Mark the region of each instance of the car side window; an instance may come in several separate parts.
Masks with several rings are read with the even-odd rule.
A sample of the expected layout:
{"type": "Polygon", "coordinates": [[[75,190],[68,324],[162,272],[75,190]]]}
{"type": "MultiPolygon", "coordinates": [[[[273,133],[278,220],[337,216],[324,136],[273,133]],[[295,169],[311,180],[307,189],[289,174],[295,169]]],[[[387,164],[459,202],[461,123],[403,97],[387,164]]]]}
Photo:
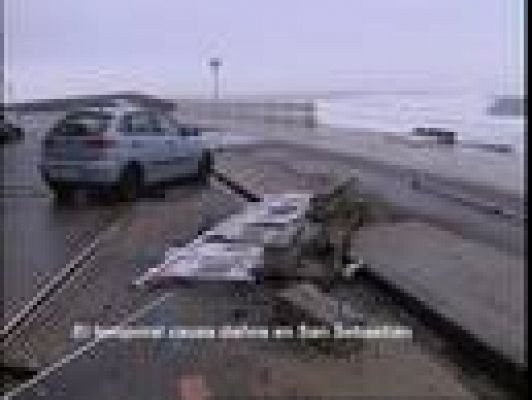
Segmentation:
{"type": "Polygon", "coordinates": [[[200,135],[200,132],[198,128],[184,125],[181,125],[168,115],[161,114],[160,119],[164,130],[167,134],[172,136],[187,137],[196,137],[200,135]]]}
{"type": "Polygon", "coordinates": [[[179,126],[176,121],[167,115],[162,114],[160,118],[162,122],[163,130],[165,130],[166,134],[172,136],[180,136],[180,130],[179,126]]]}
{"type": "Polygon", "coordinates": [[[122,120],[121,127],[121,131],[128,135],[159,135],[163,133],[163,131],[160,123],[154,114],[145,112],[132,112],[125,114],[122,120]]]}
{"type": "Polygon", "coordinates": [[[165,133],[165,131],[163,128],[163,126],[159,117],[156,113],[150,113],[149,116],[151,130],[149,131],[155,134],[160,134],[160,135],[165,133]]]}

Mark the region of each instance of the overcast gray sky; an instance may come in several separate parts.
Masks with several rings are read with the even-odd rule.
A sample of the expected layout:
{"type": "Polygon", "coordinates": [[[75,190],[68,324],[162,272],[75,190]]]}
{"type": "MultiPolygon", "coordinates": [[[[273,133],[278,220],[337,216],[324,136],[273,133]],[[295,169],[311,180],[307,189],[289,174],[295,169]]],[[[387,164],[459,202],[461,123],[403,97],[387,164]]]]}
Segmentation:
{"type": "Polygon", "coordinates": [[[208,92],[211,82],[206,60],[209,56],[221,56],[225,60],[222,72],[224,93],[335,89],[345,89],[429,86],[483,86],[493,88],[506,88],[520,83],[523,75],[524,21],[523,0],[5,0],[4,69],[18,99],[128,90],[143,90],[154,93],[177,95],[208,92]]]}

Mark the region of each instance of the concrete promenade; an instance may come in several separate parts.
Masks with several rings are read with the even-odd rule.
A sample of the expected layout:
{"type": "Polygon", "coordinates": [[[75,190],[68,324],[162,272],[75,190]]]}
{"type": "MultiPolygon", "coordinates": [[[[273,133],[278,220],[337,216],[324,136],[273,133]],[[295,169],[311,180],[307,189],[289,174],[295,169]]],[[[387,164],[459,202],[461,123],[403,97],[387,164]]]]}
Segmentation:
{"type": "Polygon", "coordinates": [[[500,252],[484,245],[420,222],[402,222],[367,227],[356,233],[353,242],[353,254],[362,258],[372,272],[423,303],[444,318],[453,322],[511,361],[521,366],[527,366],[527,354],[526,350],[525,267],[524,260],[500,252]]]}
{"type": "Polygon", "coordinates": [[[195,120],[175,113],[178,118],[218,130],[227,131],[227,135],[244,134],[256,137],[261,140],[281,142],[331,152],[338,155],[373,163],[381,168],[414,170],[422,176],[435,177],[462,188],[488,201],[511,203],[519,208],[525,198],[525,156],[517,153],[491,153],[471,148],[436,146],[418,147],[397,139],[397,135],[357,130],[352,130],[320,126],[313,128],[304,127],[296,124],[263,124],[238,120],[217,120],[211,119],[195,120]]]}
{"type": "MultiPolygon", "coordinates": [[[[525,257],[522,251],[509,251],[502,246],[495,246],[489,238],[481,235],[470,235],[466,228],[449,224],[439,224],[406,208],[399,207],[400,219],[391,222],[384,217],[354,233],[352,252],[354,260],[360,257],[372,272],[395,288],[418,300],[435,313],[466,331],[486,346],[516,365],[527,368],[527,355],[525,337],[526,328],[525,289],[525,257]]],[[[305,190],[317,186],[309,177],[328,179],[339,178],[358,173],[353,167],[323,155],[319,157],[302,149],[298,151],[277,146],[264,146],[237,152],[229,152],[218,160],[219,168],[252,192],[260,194],[282,191],[283,187],[295,190],[305,190]]],[[[458,203],[441,210],[446,219],[461,219],[461,224],[468,227],[478,224],[479,231],[493,229],[503,235],[517,240],[524,234],[522,226],[507,227],[496,215],[475,219],[474,213],[458,203]]],[[[409,201],[422,208],[423,202],[413,194],[405,196],[395,189],[392,177],[381,184],[393,190],[386,202],[389,209],[398,208],[400,201],[409,201]]],[[[363,192],[365,180],[362,173],[358,188],[363,192]]]]}

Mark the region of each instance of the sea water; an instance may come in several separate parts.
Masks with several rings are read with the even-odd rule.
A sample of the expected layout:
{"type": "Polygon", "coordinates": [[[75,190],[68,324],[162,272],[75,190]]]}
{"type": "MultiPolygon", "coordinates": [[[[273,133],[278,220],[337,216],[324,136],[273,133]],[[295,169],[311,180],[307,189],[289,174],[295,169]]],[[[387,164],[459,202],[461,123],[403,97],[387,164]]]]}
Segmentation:
{"type": "Polygon", "coordinates": [[[435,127],[451,130],[457,133],[459,141],[466,143],[497,144],[511,145],[515,152],[523,154],[525,147],[525,118],[521,116],[497,116],[489,115],[488,108],[495,101],[495,96],[483,93],[441,92],[368,92],[336,98],[315,99],[319,122],[336,127],[359,129],[400,134],[410,134],[415,127],[435,127]]]}

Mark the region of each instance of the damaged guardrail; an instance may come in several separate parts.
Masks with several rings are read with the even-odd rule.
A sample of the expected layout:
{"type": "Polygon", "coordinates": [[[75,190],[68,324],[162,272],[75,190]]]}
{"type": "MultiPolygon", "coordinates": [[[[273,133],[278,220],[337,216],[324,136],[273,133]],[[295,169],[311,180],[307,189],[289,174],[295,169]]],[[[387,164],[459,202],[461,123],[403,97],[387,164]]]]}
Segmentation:
{"type": "Polygon", "coordinates": [[[350,178],[319,194],[300,192],[263,195],[261,201],[249,203],[242,212],[231,216],[210,230],[203,233],[190,243],[182,247],[168,249],[162,263],[150,269],[134,282],[135,286],[158,286],[181,281],[236,281],[259,282],[265,280],[317,280],[323,283],[341,275],[350,244],[350,232],[360,223],[365,213],[362,200],[358,198],[353,190],[355,183],[354,178],[350,178]],[[316,268],[318,258],[320,266],[316,268]]]}
{"type": "Polygon", "coordinates": [[[135,282],[137,286],[149,283],[156,284],[166,281],[206,280],[211,281],[259,281],[265,278],[280,276],[297,263],[297,247],[294,242],[304,229],[305,216],[310,207],[311,195],[306,193],[289,193],[291,194],[266,195],[261,202],[248,204],[243,212],[230,217],[209,231],[203,233],[194,241],[183,247],[170,249],[166,252],[164,262],[148,272],[135,282]],[[287,268],[279,268],[282,264],[287,268]]]}
{"type": "Polygon", "coordinates": [[[162,263],[152,268],[132,284],[137,287],[157,288],[178,285],[213,283],[274,283],[277,289],[270,293],[274,322],[286,325],[297,325],[301,323],[315,323],[330,329],[336,324],[365,325],[365,317],[350,305],[324,293],[322,287],[330,285],[333,280],[351,278],[345,270],[346,255],[349,251],[351,230],[360,223],[364,215],[361,198],[353,197],[354,180],[351,178],[318,195],[306,192],[263,195],[261,202],[250,202],[242,212],[231,216],[184,247],[168,249],[162,263]]]}

